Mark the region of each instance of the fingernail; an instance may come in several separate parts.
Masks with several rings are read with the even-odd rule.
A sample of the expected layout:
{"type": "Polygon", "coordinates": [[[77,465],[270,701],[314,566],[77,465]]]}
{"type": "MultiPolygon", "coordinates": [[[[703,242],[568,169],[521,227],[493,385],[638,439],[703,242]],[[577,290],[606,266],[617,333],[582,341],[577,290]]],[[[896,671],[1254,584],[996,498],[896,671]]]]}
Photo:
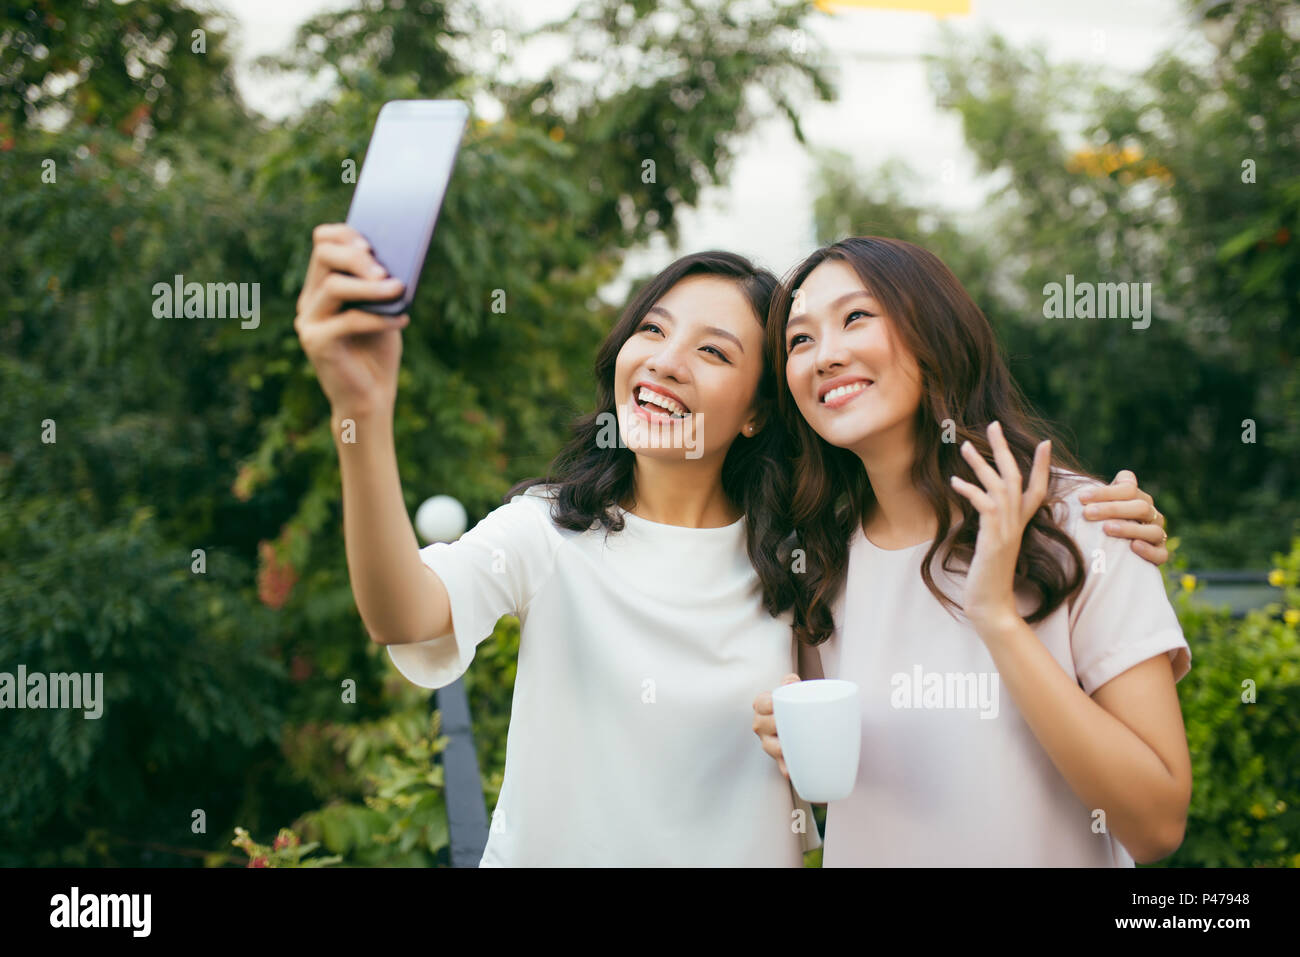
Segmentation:
{"type": "Polygon", "coordinates": [[[378,277],[382,277],[386,275],[386,270],[376,262],[369,267],[368,271],[371,276],[378,277]]]}
{"type": "Polygon", "coordinates": [[[1098,507],[1094,505],[1090,505],[1083,510],[1086,517],[1092,518],[1096,516],[1098,511],[1098,507]]]}

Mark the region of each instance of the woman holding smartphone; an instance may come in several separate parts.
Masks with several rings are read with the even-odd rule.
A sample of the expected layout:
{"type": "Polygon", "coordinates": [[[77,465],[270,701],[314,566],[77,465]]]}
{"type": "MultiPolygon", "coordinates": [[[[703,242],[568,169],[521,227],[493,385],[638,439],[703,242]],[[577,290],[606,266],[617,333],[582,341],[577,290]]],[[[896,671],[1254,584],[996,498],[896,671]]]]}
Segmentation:
{"type": "MultiPolygon", "coordinates": [[[[763,543],[789,525],[786,513],[765,506],[785,497],[787,435],[770,417],[777,385],[764,354],[764,326],[777,277],[730,253],[700,253],[677,260],[639,290],[597,355],[598,409],[580,420],[545,481],[525,486],[457,541],[419,547],[403,502],[391,432],[405,314],[396,320],[343,308],[343,303],[396,298],[402,283],[387,280],[360,235],[341,223],[318,226],[295,327],[329,400],[342,477],[345,542],[353,593],[367,629],[409,681],[440,688],[462,675],[502,614],[519,616],[521,637],[503,786],[481,865],[711,865],[801,866],[803,850],[820,844],[809,811],[744,727],[755,687],[772,686],[794,666],[788,575],[763,543]]],[[[1132,485],[1119,485],[1117,494],[1148,499],[1132,485]]]]}
{"type": "MultiPolygon", "coordinates": [[[[1190,654],[1158,571],[1093,524],[1081,494],[1098,486],[1059,445],[1040,440],[1047,428],[1029,414],[1005,366],[988,321],[945,265],[925,249],[894,239],[859,236],[822,248],[797,267],[774,299],[768,339],[785,390],[778,405],[795,436],[797,463],[792,509],[809,572],[796,578],[795,631],[810,654],[809,672],[858,683],[864,735],[854,793],[827,806],[825,866],[1130,866],[1172,854],[1182,840],[1191,789],[1190,759],[1175,684],[1190,668],[1190,654]],[[991,708],[954,688],[994,690],[991,708]]],[[[756,698],[754,727],[769,755],[782,759],[768,691],[756,698]]]]}

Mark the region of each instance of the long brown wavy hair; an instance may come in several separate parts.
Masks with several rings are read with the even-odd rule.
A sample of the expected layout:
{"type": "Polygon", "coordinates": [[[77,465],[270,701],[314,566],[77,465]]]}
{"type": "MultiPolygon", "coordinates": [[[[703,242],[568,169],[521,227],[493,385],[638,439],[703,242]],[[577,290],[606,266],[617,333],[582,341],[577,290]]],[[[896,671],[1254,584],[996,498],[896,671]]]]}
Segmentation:
{"type": "MultiPolygon", "coordinates": [[[[581,532],[599,524],[612,533],[625,527],[618,506],[633,495],[635,454],[621,443],[606,448],[599,435],[616,412],[614,382],[618,354],[653,306],[679,282],[691,276],[710,276],[735,283],[746,297],[760,326],[769,323],[771,298],[780,283],[776,275],[739,255],[717,249],[680,257],[639,288],[599,348],[594,367],[596,390],[595,410],[573,421],[569,440],[553,460],[545,476],[522,480],[506,493],[505,500],[540,483],[555,486],[551,518],[558,526],[581,532]]],[[[788,500],[790,442],[781,418],[772,413],[777,393],[785,391],[773,374],[771,363],[765,357],[757,391],[758,404],[767,421],[753,437],[736,437],[725,456],[720,477],[724,492],[746,517],[746,549],[760,580],[763,605],[774,617],[792,605],[792,584],[775,543],[789,545],[788,500]]]]}
{"type": "MultiPolygon", "coordinates": [[[[952,474],[983,487],[958,450],[966,439],[993,465],[985,428],[998,420],[1024,479],[1030,475],[1035,447],[1043,438],[1052,438],[1053,473],[1045,501],[1026,527],[1015,572],[1016,586],[1031,589],[1037,600],[1027,622],[1039,622],[1076,593],[1084,581],[1084,561],[1072,538],[1055,520],[1052,509],[1077,481],[1096,478],[1082,469],[1045,422],[1034,414],[1009,373],[988,320],[946,265],[933,253],[903,240],[871,236],[845,239],[817,250],[791,271],[773,297],[766,344],[779,383],[777,409],[792,436],[795,465],[788,507],[798,546],[804,551],[804,570],[791,573],[795,632],[800,641],[815,646],[830,637],[833,629],[833,606],[845,584],[850,540],[869,515],[875,501],[865,468],[855,453],[824,441],[802,417],[786,384],[787,357],[785,331],[794,292],[821,262],[840,259],[851,266],[883,309],[895,339],[914,356],[921,372],[922,395],[914,422],[917,454],[910,473],[913,483],[934,508],[939,530],[922,563],[922,578],[932,594],[951,611],[961,607],[937,586],[930,564],[942,548],[945,572],[964,572],[971,564],[980,514],[948,481],[952,474]],[[952,506],[960,509],[961,521],[953,531],[952,506]],[[1056,467],[1075,473],[1080,480],[1056,473],[1056,467]]],[[[791,544],[775,531],[767,547],[788,560],[791,544]]]]}

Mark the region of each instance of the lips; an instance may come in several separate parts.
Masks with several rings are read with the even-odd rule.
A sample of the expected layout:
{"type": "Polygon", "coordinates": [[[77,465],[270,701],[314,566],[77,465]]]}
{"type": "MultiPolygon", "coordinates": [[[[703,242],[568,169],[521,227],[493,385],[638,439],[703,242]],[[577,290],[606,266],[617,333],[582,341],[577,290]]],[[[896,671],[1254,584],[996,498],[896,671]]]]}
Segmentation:
{"type": "Polygon", "coordinates": [[[837,408],[851,401],[869,389],[874,384],[874,380],[861,377],[835,379],[823,384],[819,391],[819,403],[828,408],[837,408]]]}
{"type": "Polygon", "coordinates": [[[636,408],[645,418],[668,420],[680,420],[691,414],[691,411],[679,397],[667,390],[644,382],[639,382],[634,387],[632,397],[636,408]]]}

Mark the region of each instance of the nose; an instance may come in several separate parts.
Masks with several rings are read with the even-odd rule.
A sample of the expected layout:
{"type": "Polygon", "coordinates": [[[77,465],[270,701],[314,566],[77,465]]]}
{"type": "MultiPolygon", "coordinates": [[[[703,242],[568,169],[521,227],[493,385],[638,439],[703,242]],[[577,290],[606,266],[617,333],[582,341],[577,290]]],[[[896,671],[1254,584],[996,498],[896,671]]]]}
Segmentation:
{"type": "Polygon", "coordinates": [[[686,367],[686,352],[687,344],[679,337],[669,336],[663,340],[659,348],[648,358],[647,370],[658,376],[682,382],[687,378],[686,367]]]}
{"type": "Polygon", "coordinates": [[[829,373],[847,364],[848,358],[848,353],[842,337],[836,329],[829,329],[819,338],[816,350],[815,359],[817,371],[823,374],[829,373]]]}

